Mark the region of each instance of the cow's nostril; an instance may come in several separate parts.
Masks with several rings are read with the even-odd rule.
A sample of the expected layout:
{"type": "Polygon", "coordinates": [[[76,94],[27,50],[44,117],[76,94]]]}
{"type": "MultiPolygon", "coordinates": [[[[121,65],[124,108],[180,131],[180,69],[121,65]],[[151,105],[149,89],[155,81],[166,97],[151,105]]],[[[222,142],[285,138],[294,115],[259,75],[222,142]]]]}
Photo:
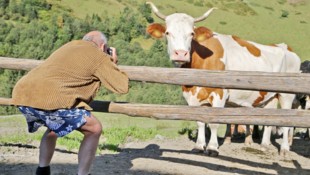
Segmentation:
{"type": "Polygon", "coordinates": [[[178,55],[178,52],[176,51],[175,50],[175,54],[178,55]]]}

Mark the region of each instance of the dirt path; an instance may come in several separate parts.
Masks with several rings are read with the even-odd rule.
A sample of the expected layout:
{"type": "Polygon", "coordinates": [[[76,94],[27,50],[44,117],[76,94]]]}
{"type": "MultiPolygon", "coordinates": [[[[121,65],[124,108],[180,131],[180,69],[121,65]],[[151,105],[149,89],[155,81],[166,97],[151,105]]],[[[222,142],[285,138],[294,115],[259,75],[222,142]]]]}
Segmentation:
{"type": "MultiPolygon", "coordinates": [[[[306,141],[299,139],[295,139],[292,148],[292,152],[288,158],[279,157],[277,149],[280,140],[276,140],[273,146],[266,152],[260,151],[260,146],[256,143],[250,147],[246,147],[243,143],[235,142],[225,145],[220,145],[220,155],[217,157],[208,157],[203,154],[192,153],[191,150],[195,143],[182,136],[182,138],[172,140],[166,139],[156,139],[145,142],[130,142],[122,146],[122,151],[118,153],[104,152],[96,157],[92,171],[92,175],[111,175],[115,174],[126,175],[132,174],[143,175],[167,174],[188,175],[217,174],[281,174],[294,174],[303,175],[310,174],[310,141],[306,141]]],[[[0,146],[0,175],[33,175],[37,164],[38,153],[37,144],[30,145],[4,145],[0,146]]],[[[52,161],[52,175],[75,175],[77,164],[77,154],[64,151],[60,149],[56,151],[52,161]]]]}

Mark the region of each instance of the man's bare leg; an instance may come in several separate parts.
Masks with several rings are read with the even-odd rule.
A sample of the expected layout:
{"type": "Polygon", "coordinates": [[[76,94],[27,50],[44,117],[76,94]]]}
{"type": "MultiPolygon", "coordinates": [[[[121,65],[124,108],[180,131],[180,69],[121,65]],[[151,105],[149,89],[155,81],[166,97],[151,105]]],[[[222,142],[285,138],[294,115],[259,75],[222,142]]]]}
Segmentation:
{"type": "Polygon", "coordinates": [[[86,124],[82,126],[79,130],[84,136],[82,143],[81,143],[78,155],[78,160],[79,164],[78,171],[78,175],[88,175],[93,161],[95,157],[95,155],[99,141],[99,139],[102,133],[102,126],[99,120],[97,120],[92,114],[91,117],[86,117],[86,124]]]}
{"type": "Polygon", "coordinates": [[[42,138],[40,143],[39,160],[39,166],[36,171],[36,173],[37,175],[44,174],[46,174],[45,175],[50,173],[50,169],[49,166],[54,153],[55,147],[56,147],[57,135],[52,131],[48,129],[47,129],[42,138]]]}

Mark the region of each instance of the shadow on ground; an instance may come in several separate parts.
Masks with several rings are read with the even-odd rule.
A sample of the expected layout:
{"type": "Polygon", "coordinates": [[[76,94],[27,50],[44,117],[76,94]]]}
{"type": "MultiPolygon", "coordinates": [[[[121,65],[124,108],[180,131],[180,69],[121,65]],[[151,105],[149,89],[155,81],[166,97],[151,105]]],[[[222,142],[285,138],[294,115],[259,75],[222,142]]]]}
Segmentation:
{"type": "MultiPolygon", "coordinates": [[[[179,172],[175,173],[165,170],[165,168],[151,169],[152,170],[145,168],[156,165],[148,165],[146,161],[144,166],[137,168],[133,168],[133,161],[140,159],[161,161],[163,165],[168,164],[177,164],[183,167],[196,168],[205,169],[212,172],[216,172],[216,174],[259,174],[263,175],[270,174],[261,172],[256,168],[261,168],[273,170],[277,174],[297,174],[301,175],[310,174],[310,169],[302,169],[301,165],[296,161],[292,160],[294,168],[283,167],[276,162],[269,164],[262,162],[255,162],[250,160],[246,160],[242,158],[235,158],[223,155],[220,155],[215,158],[209,158],[201,153],[194,153],[189,150],[184,150],[162,149],[158,144],[149,144],[143,148],[124,148],[118,153],[107,153],[96,157],[92,171],[92,175],[112,175],[116,174],[125,175],[138,175],[179,174],[184,174],[179,172]],[[236,162],[243,165],[253,167],[253,169],[251,169],[229,166],[219,163],[217,163],[223,161],[236,162]],[[182,155],[181,158],[173,156],[166,156],[170,153],[177,155],[182,155]],[[197,159],[187,159],[186,156],[191,157],[196,156],[197,159]],[[209,159],[214,159],[214,161],[198,161],[201,160],[207,160],[209,159]]],[[[4,161],[0,161],[0,175],[33,175],[37,165],[32,163],[27,163],[27,157],[24,161],[19,161],[15,163],[7,163],[4,161]]],[[[52,165],[52,175],[76,175],[77,163],[60,163],[54,162],[52,165]]],[[[293,151],[299,150],[300,144],[305,144],[303,140],[297,140],[292,149],[293,151]]],[[[57,150],[57,152],[70,156],[77,157],[76,153],[68,152],[64,150],[57,150]]],[[[25,148],[30,149],[37,149],[35,146],[25,145],[25,148]]],[[[21,147],[24,145],[3,145],[1,146],[21,147]]],[[[0,156],[0,160],[5,158],[0,156]]],[[[155,167],[161,167],[159,164],[155,167]]],[[[302,155],[302,152],[297,153],[302,155]]],[[[309,149],[307,153],[309,155],[309,149]]]]}

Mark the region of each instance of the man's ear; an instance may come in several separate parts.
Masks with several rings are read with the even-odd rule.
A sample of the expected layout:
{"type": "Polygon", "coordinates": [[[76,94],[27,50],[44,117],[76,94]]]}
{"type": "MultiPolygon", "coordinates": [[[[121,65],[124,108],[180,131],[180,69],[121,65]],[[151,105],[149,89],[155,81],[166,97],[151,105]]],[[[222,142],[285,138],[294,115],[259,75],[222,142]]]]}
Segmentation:
{"type": "Polygon", "coordinates": [[[213,32],[209,29],[205,27],[199,27],[194,29],[195,34],[194,39],[199,42],[202,42],[212,37],[213,36],[213,32]]]}
{"type": "Polygon", "coordinates": [[[101,43],[99,47],[104,53],[105,51],[105,44],[103,43],[102,44],[101,43]]]}
{"type": "Polygon", "coordinates": [[[153,37],[157,38],[161,38],[163,37],[166,30],[166,27],[164,25],[157,23],[152,23],[154,24],[150,24],[147,28],[147,30],[146,30],[148,34],[149,34],[153,37]]]}

